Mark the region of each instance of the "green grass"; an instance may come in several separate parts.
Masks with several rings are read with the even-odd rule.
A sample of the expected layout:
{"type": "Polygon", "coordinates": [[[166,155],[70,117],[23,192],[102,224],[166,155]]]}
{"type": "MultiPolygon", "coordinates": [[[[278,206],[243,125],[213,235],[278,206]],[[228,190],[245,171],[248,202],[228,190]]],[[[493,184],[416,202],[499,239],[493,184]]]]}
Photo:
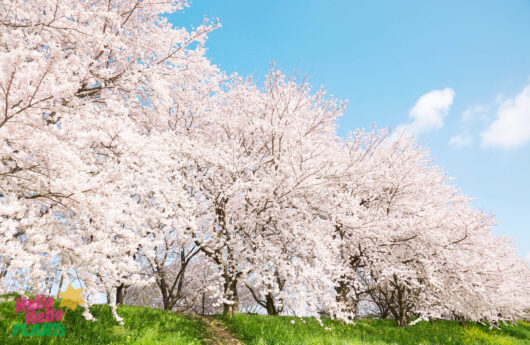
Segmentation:
{"type": "Polygon", "coordinates": [[[509,327],[502,326],[501,330],[490,330],[486,327],[475,324],[470,324],[465,328],[452,321],[438,321],[432,326],[427,322],[421,322],[405,329],[396,327],[394,320],[386,320],[368,319],[357,321],[355,325],[344,325],[339,322],[323,318],[324,327],[320,326],[316,320],[311,318],[303,318],[305,324],[300,318],[281,316],[241,315],[236,316],[232,319],[223,319],[235,336],[251,345],[344,345],[348,344],[371,345],[415,345],[426,344],[455,345],[474,344],[495,345],[530,344],[530,324],[521,322],[517,326],[509,327]],[[332,328],[328,331],[323,327],[332,328]],[[293,325],[290,320],[296,320],[293,325]]]}
{"type": "MultiPolygon", "coordinates": [[[[30,337],[12,336],[14,323],[25,322],[25,313],[15,313],[16,303],[14,301],[0,303],[0,344],[66,344],[70,345],[77,344],[160,344],[193,345],[203,344],[202,338],[208,337],[207,325],[199,320],[193,320],[183,315],[161,310],[129,306],[120,306],[117,313],[124,319],[125,325],[120,325],[114,320],[109,305],[94,305],[91,309],[92,314],[99,320],[95,322],[86,321],[82,315],[83,308],[77,307],[76,312],[68,311],[65,317],[64,324],[66,328],[65,336],[59,337],[34,336],[30,337]]],[[[54,309],[60,304],[55,301],[54,309]]]]}
{"type": "MultiPolygon", "coordinates": [[[[501,330],[490,330],[485,326],[469,323],[465,329],[453,321],[438,321],[432,326],[427,322],[421,322],[405,329],[396,327],[393,320],[368,319],[357,321],[355,325],[345,325],[333,320],[323,319],[324,326],[320,326],[315,319],[278,316],[247,315],[242,314],[230,319],[220,317],[236,337],[249,345],[421,345],[463,345],[467,344],[500,345],[515,345],[530,344],[530,324],[522,322],[515,326],[502,326],[501,330]]],[[[78,307],[75,312],[69,311],[65,318],[66,334],[62,337],[12,337],[14,323],[25,323],[25,314],[15,312],[15,301],[0,303],[0,345],[23,344],[154,344],[189,345],[205,344],[202,339],[212,337],[207,324],[199,319],[166,311],[141,307],[123,306],[118,308],[118,312],[125,322],[124,326],[120,325],[114,320],[109,305],[96,305],[91,308],[92,314],[99,320],[95,322],[86,321],[82,315],[82,308],[78,307]]],[[[54,307],[59,307],[57,300],[54,307]]]]}

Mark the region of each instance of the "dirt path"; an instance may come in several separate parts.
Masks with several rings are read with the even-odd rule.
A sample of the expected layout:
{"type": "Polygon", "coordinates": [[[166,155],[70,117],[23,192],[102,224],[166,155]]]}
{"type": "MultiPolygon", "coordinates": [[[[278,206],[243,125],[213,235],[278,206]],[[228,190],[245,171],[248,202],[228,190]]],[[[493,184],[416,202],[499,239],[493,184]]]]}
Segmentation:
{"type": "Polygon", "coordinates": [[[202,340],[209,345],[243,345],[238,339],[234,337],[221,321],[210,316],[205,316],[195,315],[194,317],[199,319],[205,322],[209,326],[207,331],[211,334],[212,339],[203,338],[202,340]]]}

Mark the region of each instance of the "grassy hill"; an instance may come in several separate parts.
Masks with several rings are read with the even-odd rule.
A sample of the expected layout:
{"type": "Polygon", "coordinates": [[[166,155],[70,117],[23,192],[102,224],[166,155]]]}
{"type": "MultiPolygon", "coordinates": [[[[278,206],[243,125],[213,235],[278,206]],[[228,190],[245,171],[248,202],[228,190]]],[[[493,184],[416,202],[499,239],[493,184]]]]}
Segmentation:
{"type": "Polygon", "coordinates": [[[323,319],[324,327],[320,326],[316,320],[311,318],[300,318],[281,316],[239,315],[231,320],[224,320],[234,335],[248,344],[259,345],[265,344],[270,345],[354,345],[422,345],[426,344],[455,345],[473,344],[496,345],[507,345],[530,344],[530,324],[521,322],[517,326],[507,327],[502,325],[501,330],[490,330],[486,327],[475,324],[468,324],[465,328],[452,321],[438,321],[432,326],[427,322],[420,322],[413,326],[406,328],[397,328],[393,320],[368,319],[356,321],[355,325],[344,325],[337,321],[323,319]]]}
{"type": "Polygon", "coordinates": [[[30,337],[12,336],[14,324],[25,322],[24,313],[15,313],[15,301],[0,303],[0,344],[171,344],[179,345],[218,344],[236,344],[237,342],[224,328],[228,329],[242,344],[321,345],[344,345],[348,344],[379,345],[400,345],[441,344],[445,345],[480,344],[489,345],[530,344],[530,324],[521,322],[516,326],[489,331],[487,327],[471,324],[464,328],[451,321],[439,321],[433,326],[423,321],[414,326],[406,329],[397,328],[392,320],[362,320],[353,325],[343,325],[339,322],[325,319],[323,328],[313,319],[282,316],[275,317],[254,315],[239,315],[232,319],[195,317],[159,310],[140,307],[126,306],[119,307],[118,312],[125,322],[123,326],[115,321],[108,306],[104,305],[96,305],[91,308],[93,315],[98,318],[97,322],[86,321],[82,315],[82,308],[78,307],[75,312],[68,312],[64,320],[65,335],[61,337],[30,337]]]}
{"type": "MultiPolygon", "coordinates": [[[[187,316],[166,311],[141,307],[125,306],[120,306],[117,313],[124,319],[125,325],[119,325],[112,316],[110,307],[106,305],[96,305],[91,308],[92,314],[99,320],[95,322],[85,320],[82,314],[82,308],[78,307],[75,312],[68,311],[64,319],[65,335],[61,337],[36,336],[30,337],[12,336],[13,329],[15,323],[25,322],[25,313],[15,313],[16,305],[14,301],[0,303],[0,344],[67,344],[71,345],[78,344],[158,344],[194,345],[204,344],[204,339],[208,339],[208,324],[198,319],[192,319],[187,316]]],[[[59,303],[55,300],[54,307],[58,307],[59,303]]]]}

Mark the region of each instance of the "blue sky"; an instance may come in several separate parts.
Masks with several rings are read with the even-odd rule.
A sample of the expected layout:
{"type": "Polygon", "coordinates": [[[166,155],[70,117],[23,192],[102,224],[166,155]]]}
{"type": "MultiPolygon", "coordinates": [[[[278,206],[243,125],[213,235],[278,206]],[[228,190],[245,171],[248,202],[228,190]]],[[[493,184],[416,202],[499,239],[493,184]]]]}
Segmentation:
{"type": "Polygon", "coordinates": [[[201,25],[204,16],[219,19],[223,27],[211,33],[207,42],[208,57],[223,70],[262,79],[273,60],[280,69],[288,73],[294,70],[308,76],[315,89],[322,85],[333,95],[349,102],[346,113],[340,121],[339,135],[359,127],[380,126],[402,126],[415,132],[421,142],[429,148],[438,165],[447,170],[465,194],[477,198],[474,205],[486,212],[495,214],[498,225],[494,232],[514,238],[519,254],[530,258],[530,87],[530,60],[530,1],[366,1],[304,0],[276,1],[196,0],[182,13],[170,15],[170,21],[176,25],[189,27],[201,25]]]}

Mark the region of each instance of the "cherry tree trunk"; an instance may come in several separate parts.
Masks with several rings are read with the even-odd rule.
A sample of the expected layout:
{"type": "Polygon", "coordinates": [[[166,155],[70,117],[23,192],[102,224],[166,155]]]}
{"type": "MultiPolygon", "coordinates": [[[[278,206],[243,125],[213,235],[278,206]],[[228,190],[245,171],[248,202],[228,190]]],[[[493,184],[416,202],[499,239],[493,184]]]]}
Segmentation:
{"type": "Polygon", "coordinates": [[[266,306],[267,314],[270,315],[278,315],[278,309],[275,304],[274,301],[274,297],[270,293],[266,295],[266,306]]]}
{"type": "Polygon", "coordinates": [[[226,279],[224,284],[225,298],[232,303],[223,303],[223,315],[231,318],[238,313],[239,309],[239,300],[237,290],[237,279],[224,278],[226,279]]]}
{"type": "Polygon", "coordinates": [[[121,305],[123,304],[126,292],[126,288],[124,284],[120,284],[116,289],[116,305],[121,305]]]}
{"type": "Polygon", "coordinates": [[[399,328],[400,327],[407,327],[408,325],[408,320],[407,316],[405,312],[401,312],[399,316],[396,321],[399,328]]]}

